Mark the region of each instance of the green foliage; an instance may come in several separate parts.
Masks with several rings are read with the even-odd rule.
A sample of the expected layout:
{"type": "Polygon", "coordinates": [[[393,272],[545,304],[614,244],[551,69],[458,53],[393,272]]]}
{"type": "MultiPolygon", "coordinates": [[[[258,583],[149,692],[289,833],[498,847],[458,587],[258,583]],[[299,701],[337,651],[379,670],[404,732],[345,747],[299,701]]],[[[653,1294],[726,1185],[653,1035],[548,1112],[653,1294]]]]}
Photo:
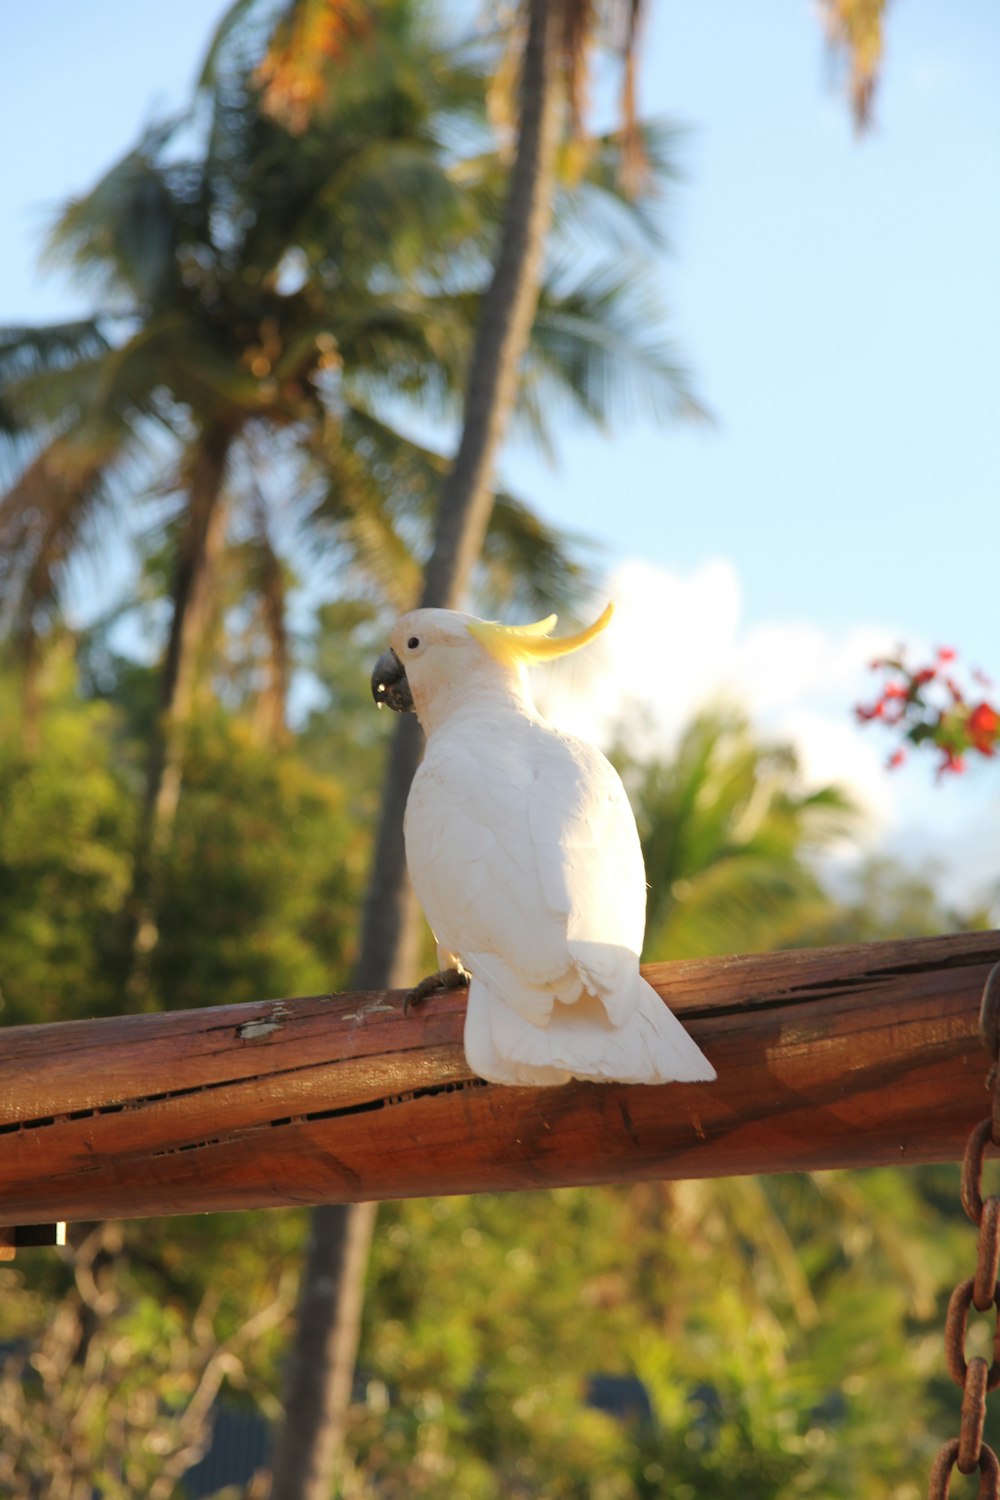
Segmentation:
{"type": "Polygon", "coordinates": [[[920,1174],[881,1171],[428,1200],[383,1208],[372,1261],[361,1362],[365,1394],[354,1410],[350,1446],[357,1479],[386,1495],[645,1497],[850,1497],[918,1494],[935,1428],[946,1429],[929,1380],[941,1357],[936,1288],[953,1276],[968,1238],[952,1181],[945,1222],[928,1202],[920,1174]],[[648,1401],[614,1416],[591,1403],[595,1375],[642,1382],[648,1401]]]}
{"type": "Polygon", "coordinates": [[[807,791],[802,787],[794,754],[788,746],[761,744],[743,717],[719,712],[700,717],[686,730],[672,759],[638,766],[619,756],[636,813],[650,887],[645,954],[647,960],[763,950],[809,944],[818,925],[830,916],[834,904],[821,885],[811,858],[848,834],[858,815],[836,786],[807,791]]]}
{"type": "Polygon", "coordinates": [[[68,1019],[110,1009],[112,988],[104,968],[104,945],[127,889],[130,865],[128,855],[134,812],[131,790],[108,753],[115,715],[107,704],[80,704],[74,693],[72,656],[64,644],[48,656],[44,685],[50,696],[45,731],[36,750],[27,749],[22,738],[16,680],[0,675],[0,722],[9,727],[0,738],[0,942],[0,992],[3,1024],[68,1019]]]}
{"type": "Polygon", "coordinates": [[[970,930],[986,930],[992,925],[989,909],[957,911],[943,904],[933,884],[933,870],[922,873],[902,866],[885,857],[872,857],[858,868],[849,887],[824,920],[821,936],[814,941],[835,943],[876,941],[886,935],[903,938],[929,936],[943,932],[970,930]]]}
{"type": "MultiPolygon", "coordinates": [[[[250,725],[207,706],[185,744],[185,790],[163,872],[161,935],[154,972],[154,995],[160,1007],[192,1007],[294,993],[323,993],[344,982],[355,942],[355,922],[366,870],[368,831],[361,798],[374,808],[377,767],[343,740],[341,765],[313,769],[293,747],[278,751],[263,744],[250,725]],[[353,785],[359,800],[349,803],[346,785],[353,785]]],[[[109,1013],[121,1004],[108,959],[130,875],[137,777],[141,758],[109,683],[110,700],[81,703],[73,691],[73,660],[65,647],[48,656],[43,680],[44,722],[37,748],[25,748],[15,678],[0,675],[0,690],[12,731],[0,739],[0,800],[7,811],[0,824],[0,979],[6,1024],[109,1013]]]]}
{"type": "Polygon", "coordinates": [[[214,1276],[207,1279],[193,1310],[176,1297],[143,1295],[125,1259],[122,1226],[105,1223],[75,1237],[75,1245],[61,1257],[69,1284],[47,1308],[41,1326],[17,1328],[30,1278],[18,1267],[0,1269],[3,1300],[0,1335],[31,1332],[33,1341],[7,1343],[0,1361],[0,1407],[4,1411],[5,1439],[0,1460],[0,1483],[13,1500],[31,1500],[38,1494],[83,1496],[98,1492],[109,1500],[127,1500],[141,1494],[148,1500],[168,1500],[178,1492],[178,1480],[206,1449],[211,1430],[211,1408],[223,1385],[252,1388],[256,1382],[246,1352],[259,1367],[261,1350],[290,1311],[290,1279],[255,1261],[257,1302],[251,1311],[245,1304],[236,1327],[226,1334],[219,1306],[225,1295],[214,1276]]]}
{"type": "MultiPolygon", "coordinates": [[[[73,1231],[74,1249],[26,1255],[0,1275],[0,1404],[5,1420],[5,1457],[0,1462],[0,1489],[14,1496],[34,1496],[41,1476],[82,1485],[88,1476],[107,1496],[170,1496],[206,1441],[212,1401],[224,1385],[274,1415],[304,1215],[286,1212],[106,1226],[96,1239],[73,1231]]],[[[366,852],[365,828],[338,778],[292,751],[266,750],[247,723],[209,707],[186,745],[185,791],[166,868],[154,994],[161,1008],[329,990],[342,981],[351,958],[366,852]]],[[[129,876],[139,754],[118,699],[123,690],[113,653],[100,658],[105,698],[81,700],[68,641],[49,651],[39,679],[41,726],[36,747],[25,743],[16,675],[0,672],[0,799],[0,970],[5,1024],[50,1021],[114,1011],[120,1002],[108,956],[129,876]]]]}
{"type": "MultiPolygon", "coordinates": [[[[974,1249],[951,1168],[422,1200],[383,1207],[370,1270],[357,1398],[351,1412],[345,1493],[438,1497],[555,1496],[640,1500],[657,1495],[827,1499],[918,1495],[936,1441],[955,1429],[954,1394],[940,1375],[943,1291],[971,1266],[974,1249]],[[615,1415],[593,1403],[596,1376],[642,1383],[632,1414],[615,1415]]],[[[273,1212],[129,1223],[93,1290],[81,1244],[67,1258],[35,1251],[1,1274],[0,1345],[7,1351],[8,1450],[26,1476],[59,1462],[102,1480],[106,1491],[182,1497],[181,1474],[206,1439],[196,1394],[214,1386],[276,1418],[287,1322],[305,1214],[273,1212]]],[[[158,1005],[187,1005],[332,989],[349,967],[378,774],[380,721],[367,700],[366,672],[379,622],[369,606],[331,605],[313,663],[329,699],[282,750],[264,749],[244,704],[227,713],[203,700],[185,748],[184,788],[164,876],[161,935],[152,982],[158,1005]]],[[[0,946],[7,1021],[94,1013],[116,1002],[104,975],[102,938],[125,886],[144,711],[130,720],[124,709],[135,673],[92,640],[86,680],[103,688],[99,701],[78,696],[68,644],[45,660],[38,748],[10,734],[0,743],[0,776],[8,815],[0,827],[0,946]]],[[[712,931],[747,937],[779,921],[777,898],[751,921],[765,866],[765,891],[787,890],[810,915],[818,901],[847,938],[864,912],[866,936],[888,936],[887,922],[930,923],[934,914],[889,870],[873,872],[854,909],[821,892],[804,859],[842,824],[838,799],[802,793],[787,752],[759,747],[745,726],[694,726],[669,764],[628,767],[652,857],[667,847],[665,817],[675,818],[679,878],[697,888],[705,862],[708,894],[670,909],[671,942],[698,952],[712,931]],[[685,937],[685,911],[700,913],[685,937]]],[[[14,679],[0,675],[4,722],[16,726],[14,679]]]]}
{"type": "Polygon", "coordinates": [[[189,737],[185,765],[185,790],[164,871],[160,918],[161,937],[154,960],[154,985],[162,1004],[184,1008],[223,1000],[229,1003],[291,993],[324,993],[344,984],[353,954],[355,915],[360,904],[367,856],[367,831],[348,806],[339,781],[307,767],[293,749],[282,753],[261,744],[247,727],[208,712],[189,737]]]}

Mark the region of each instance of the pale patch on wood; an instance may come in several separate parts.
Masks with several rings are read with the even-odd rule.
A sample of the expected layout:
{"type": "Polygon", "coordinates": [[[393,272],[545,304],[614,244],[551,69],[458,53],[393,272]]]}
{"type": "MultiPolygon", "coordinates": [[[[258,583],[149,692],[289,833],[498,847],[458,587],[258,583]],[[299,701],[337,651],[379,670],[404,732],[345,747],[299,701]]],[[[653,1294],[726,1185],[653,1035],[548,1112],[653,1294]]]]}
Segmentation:
{"type": "Polygon", "coordinates": [[[237,1029],[238,1038],[245,1041],[259,1040],[267,1037],[280,1028],[285,1019],[291,1014],[285,1003],[279,1001],[271,1009],[268,1018],[243,1023],[237,1029]]]}
{"type": "Polygon", "coordinates": [[[355,1012],[347,1013],[342,1017],[346,1021],[362,1022],[369,1015],[379,1012],[393,1012],[398,1008],[394,1005],[377,1001],[372,1002],[355,1012]]]}

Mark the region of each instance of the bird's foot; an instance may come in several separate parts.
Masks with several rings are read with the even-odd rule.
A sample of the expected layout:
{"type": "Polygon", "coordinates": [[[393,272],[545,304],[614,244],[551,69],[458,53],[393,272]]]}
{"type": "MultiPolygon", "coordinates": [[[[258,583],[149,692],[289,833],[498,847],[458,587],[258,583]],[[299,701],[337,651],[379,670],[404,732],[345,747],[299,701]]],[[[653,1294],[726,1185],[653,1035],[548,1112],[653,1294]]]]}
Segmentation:
{"type": "Polygon", "coordinates": [[[404,1014],[407,1015],[430,995],[440,990],[467,988],[471,977],[461,965],[439,971],[427,976],[406,994],[404,1002],[404,1014]]]}

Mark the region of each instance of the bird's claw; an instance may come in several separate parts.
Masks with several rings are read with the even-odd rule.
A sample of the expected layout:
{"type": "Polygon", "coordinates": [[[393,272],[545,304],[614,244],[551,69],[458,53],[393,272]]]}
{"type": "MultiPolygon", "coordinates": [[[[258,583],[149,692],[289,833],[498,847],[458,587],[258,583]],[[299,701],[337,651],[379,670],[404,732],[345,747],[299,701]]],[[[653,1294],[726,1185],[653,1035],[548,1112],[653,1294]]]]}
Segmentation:
{"type": "Polygon", "coordinates": [[[423,979],[406,994],[404,1001],[404,1015],[407,1015],[430,995],[440,990],[460,989],[468,986],[470,979],[468,972],[462,966],[455,966],[430,974],[423,979]]]}

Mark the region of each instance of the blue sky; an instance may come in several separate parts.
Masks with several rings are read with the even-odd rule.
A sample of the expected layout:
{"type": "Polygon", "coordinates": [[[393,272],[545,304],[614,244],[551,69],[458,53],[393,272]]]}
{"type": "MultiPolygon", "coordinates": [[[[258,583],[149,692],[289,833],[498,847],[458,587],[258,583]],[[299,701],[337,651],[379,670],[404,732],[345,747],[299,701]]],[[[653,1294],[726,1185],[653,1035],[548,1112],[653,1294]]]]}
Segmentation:
{"type": "Polygon", "coordinates": [[[949,5],[903,0],[889,7],[887,55],[874,132],[857,142],[840,92],[831,85],[815,6],[805,3],[673,0],[655,8],[641,103],[689,124],[688,179],[674,214],[675,257],[663,270],[676,328],[718,422],[714,430],[630,430],[608,445],[574,434],[545,498],[559,515],[574,502],[583,528],[607,533],[609,494],[622,546],[683,570],[720,551],[738,561],[751,620],[787,611],[844,628],[864,611],[918,636],[952,639],[973,653],[1000,655],[988,556],[1000,539],[995,354],[1000,339],[997,250],[1000,239],[1000,8],[987,1],[949,5]]]}
{"type": "MultiPolygon", "coordinates": [[[[1000,676],[997,588],[1000,526],[996,351],[1000,344],[997,249],[1000,238],[1000,8],[991,0],[899,0],[889,7],[886,59],[873,132],[857,141],[839,84],[832,78],[815,7],[803,0],[663,0],[652,6],[639,103],[690,127],[682,161],[688,174],[670,215],[674,252],[661,269],[674,330],[717,421],[710,429],[630,423],[607,438],[570,425],[560,437],[555,468],[521,445],[505,452],[504,476],[554,521],[593,536],[617,572],[623,653],[650,639],[678,659],[676,713],[662,727],[664,742],[699,695],[723,685],[772,729],[793,734],[819,775],[842,772],[865,792],[892,847],[963,861],[962,841],[977,832],[983,876],[999,867],[998,774],[935,789],[927,766],[888,780],[881,769],[887,747],[850,726],[850,704],[864,687],[866,655],[897,640],[958,646],[963,658],[1000,676]]],[[[5,10],[0,64],[0,323],[45,321],[86,309],[57,278],[38,275],[37,251],[46,213],[69,194],[85,190],[153,117],[185,102],[220,5],[203,0],[140,7],[123,0],[36,0],[5,10]]]]}

